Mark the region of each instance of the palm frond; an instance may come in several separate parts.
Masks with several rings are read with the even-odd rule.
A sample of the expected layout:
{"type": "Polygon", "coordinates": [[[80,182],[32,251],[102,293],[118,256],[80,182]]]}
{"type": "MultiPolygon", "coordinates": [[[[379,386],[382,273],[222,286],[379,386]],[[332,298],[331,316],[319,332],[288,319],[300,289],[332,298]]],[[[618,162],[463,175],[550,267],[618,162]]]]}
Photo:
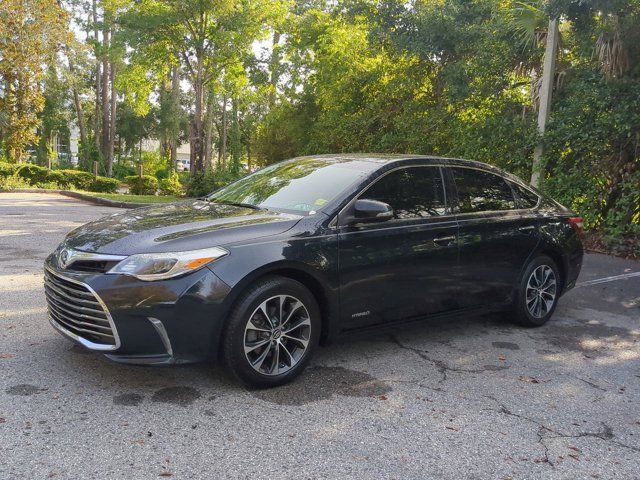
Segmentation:
{"type": "Polygon", "coordinates": [[[609,79],[622,77],[629,69],[629,61],[628,52],[622,36],[621,28],[618,19],[614,15],[611,29],[606,30],[601,33],[598,38],[595,45],[595,54],[600,64],[604,77],[609,79]]]}
{"type": "Polygon", "coordinates": [[[515,1],[511,9],[508,16],[514,35],[522,45],[524,49],[535,47],[545,40],[546,36],[546,32],[547,16],[540,6],[540,2],[534,1],[515,1]]]}

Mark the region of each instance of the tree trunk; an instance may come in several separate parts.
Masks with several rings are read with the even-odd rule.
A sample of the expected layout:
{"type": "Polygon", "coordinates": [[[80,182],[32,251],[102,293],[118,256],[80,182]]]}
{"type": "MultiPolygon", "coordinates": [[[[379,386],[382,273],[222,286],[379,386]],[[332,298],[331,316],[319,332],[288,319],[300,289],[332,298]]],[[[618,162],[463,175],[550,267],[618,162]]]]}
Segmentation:
{"type": "Polygon", "coordinates": [[[238,117],[238,102],[237,97],[233,96],[232,99],[232,119],[231,143],[230,147],[231,153],[231,168],[234,173],[239,172],[241,159],[241,148],[240,129],[238,117]]]}
{"type": "Polygon", "coordinates": [[[76,71],[68,46],[66,50],[67,52],[69,71],[73,79],[72,86],[72,91],[78,126],[80,137],[79,155],[80,159],[85,160],[87,145],[88,147],[86,128],[79,94],[76,83],[76,71]]]}
{"type": "Polygon", "coordinates": [[[228,98],[226,92],[223,96],[222,110],[221,127],[221,142],[219,158],[220,158],[220,163],[223,170],[226,169],[227,161],[227,139],[228,135],[227,116],[227,106],[228,98]]]}
{"type": "Polygon", "coordinates": [[[95,68],[95,101],[94,124],[94,141],[97,152],[100,150],[100,140],[101,102],[101,74],[100,55],[98,55],[99,37],[97,10],[97,5],[96,0],[92,0],[92,10],[91,14],[94,28],[95,54],[96,65],[95,68]]]}
{"type": "Polygon", "coordinates": [[[113,172],[114,146],[115,142],[116,116],[117,99],[115,89],[115,84],[116,66],[112,61],[110,67],[110,86],[111,90],[110,95],[110,123],[107,150],[107,176],[112,178],[113,172]]]}
{"type": "MultiPolygon", "coordinates": [[[[173,109],[176,115],[180,107],[180,101],[179,68],[175,65],[171,70],[171,98],[173,109]]],[[[179,133],[178,129],[171,129],[169,141],[171,169],[175,170],[177,169],[177,157],[178,139],[179,133]]]]}
{"type": "Polygon", "coordinates": [[[270,85],[269,98],[269,107],[271,108],[275,103],[277,91],[277,85],[279,80],[280,60],[280,49],[279,44],[281,33],[274,30],[272,40],[272,52],[270,62],[270,77],[269,81],[270,85]]]}
{"type": "Polygon", "coordinates": [[[107,161],[108,151],[108,146],[110,135],[110,114],[109,116],[110,104],[109,96],[110,64],[107,52],[109,41],[109,30],[106,26],[106,23],[103,18],[105,25],[102,32],[103,36],[102,69],[102,78],[101,85],[102,89],[101,93],[102,115],[102,130],[101,151],[101,155],[104,160],[107,161]]]}
{"type": "Polygon", "coordinates": [[[196,76],[194,84],[195,102],[194,117],[192,121],[191,132],[191,161],[190,170],[191,174],[203,171],[204,167],[204,157],[203,153],[204,149],[203,121],[204,107],[204,68],[202,54],[198,52],[197,57],[196,76]]]}
{"type": "Polygon", "coordinates": [[[535,148],[532,167],[531,185],[537,188],[540,187],[542,172],[541,160],[544,148],[543,143],[543,137],[551,106],[557,47],[558,41],[558,19],[551,19],[549,22],[544,59],[542,85],[540,95],[540,102],[538,114],[538,133],[539,137],[538,142],[535,148]]]}
{"type": "Polygon", "coordinates": [[[205,169],[214,168],[212,147],[213,143],[213,135],[215,115],[214,108],[216,96],[213,92],[209,92],[207,104],[206,122],[205,143],[205,169]]]}

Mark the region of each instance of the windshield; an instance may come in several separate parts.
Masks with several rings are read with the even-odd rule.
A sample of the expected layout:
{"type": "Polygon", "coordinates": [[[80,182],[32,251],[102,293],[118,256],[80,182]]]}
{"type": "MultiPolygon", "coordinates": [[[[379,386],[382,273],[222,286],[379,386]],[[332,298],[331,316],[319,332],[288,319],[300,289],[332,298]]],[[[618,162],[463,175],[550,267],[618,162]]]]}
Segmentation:
{"type": "Polygon", "coordinates": [[[298,213],[312,213],[321,208],[364,174],[359,162],[336,162],[320,158],[300,158],[292,161],[271,165],[218,190],[209,196],[208,200],[213,202],[245,204],[270,209],[292,211],[298,213]]]}

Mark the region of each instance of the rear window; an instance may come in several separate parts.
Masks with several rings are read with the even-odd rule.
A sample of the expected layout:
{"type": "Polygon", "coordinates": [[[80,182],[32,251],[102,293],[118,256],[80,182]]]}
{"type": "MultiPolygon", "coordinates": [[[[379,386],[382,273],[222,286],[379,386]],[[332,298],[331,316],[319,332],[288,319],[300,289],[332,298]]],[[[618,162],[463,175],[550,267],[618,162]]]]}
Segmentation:
{"type": "Polygon", "coordinates": [[[467,213],[487,211],[511,210],[516,208],[515,200],[512,189],[502,177],[492,173],[475,169],[459,167],[453,167],[451,170],[456,185],[458,201],[458,213],[467,213]]]}

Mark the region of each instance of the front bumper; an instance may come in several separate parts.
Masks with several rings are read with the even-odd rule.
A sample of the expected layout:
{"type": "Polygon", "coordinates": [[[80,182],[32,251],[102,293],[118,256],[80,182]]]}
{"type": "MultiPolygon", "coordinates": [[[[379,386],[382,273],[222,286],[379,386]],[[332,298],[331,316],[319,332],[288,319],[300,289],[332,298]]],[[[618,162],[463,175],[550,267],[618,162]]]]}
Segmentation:
{"type": "Polygon", "coordinates": [[[142,281],[130,276],[80,272],[63,269],[59,266],[55,255],[50,255],[45,262],[45,270],[57,278],[78,284],[93,293],[104,309],[113,331],[113,337],[107,346],[79,329],[71,329],[72,323],[64,324],[59,311],[49,302],[50,320],[57,332],[89,349],[107,354],[110,359],[126,363],[151,364],[185,363],[204,360],[216,355],[220,336],[229,306],[227,301],[230,288],[207,267],[178,278],[152,282],[142,281]]]}

